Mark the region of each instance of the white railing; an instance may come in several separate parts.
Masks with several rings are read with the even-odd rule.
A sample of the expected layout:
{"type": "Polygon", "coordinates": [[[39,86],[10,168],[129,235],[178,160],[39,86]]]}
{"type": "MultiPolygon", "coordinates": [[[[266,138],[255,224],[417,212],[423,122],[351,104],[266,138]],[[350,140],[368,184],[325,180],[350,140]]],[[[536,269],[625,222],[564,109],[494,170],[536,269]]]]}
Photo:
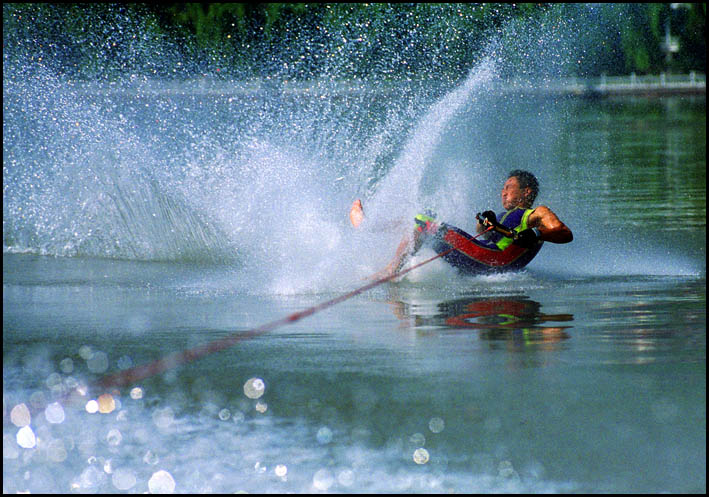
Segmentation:
{"type": "Polygon", "coordinates": [[[651,89],[692,88],[700,89],[705,88],[706,82],[706,75],[697,73],[693,71],[687,74],[662,73],[657,75],[637,75],[633,72],[628,76],[610,76],[602,75],[594,80],[589,80],[590,86],[594,89],[599,91],[618,90],[626,89],[635,90],[651,89]]]}

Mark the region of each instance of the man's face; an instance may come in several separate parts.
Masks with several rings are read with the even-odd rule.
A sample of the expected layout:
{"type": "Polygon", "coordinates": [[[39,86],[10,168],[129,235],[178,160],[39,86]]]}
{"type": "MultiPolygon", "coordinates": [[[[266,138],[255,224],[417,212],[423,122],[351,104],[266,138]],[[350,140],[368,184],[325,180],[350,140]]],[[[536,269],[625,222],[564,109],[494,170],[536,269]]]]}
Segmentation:
{"type": "Polygon", "coordinates": [[[521,189],[517,177],[509,177],[504,185],[501,193],[501,197],[503,209],[508,210],[517,207],[521,207],[525,206],[529,188],[521,189]]]}

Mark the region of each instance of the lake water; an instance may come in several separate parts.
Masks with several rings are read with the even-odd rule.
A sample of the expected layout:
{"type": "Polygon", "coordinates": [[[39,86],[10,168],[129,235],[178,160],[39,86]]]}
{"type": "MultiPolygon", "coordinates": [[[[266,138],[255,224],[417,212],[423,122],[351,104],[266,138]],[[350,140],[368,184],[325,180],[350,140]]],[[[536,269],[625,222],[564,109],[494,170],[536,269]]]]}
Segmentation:
{"type": "Polygon", "coordinates": [[[458,85],[428,90],[409,86],[386,97],[367,87],[345,94],[322,87],[306,96],[272,90],[206,92],[200,84],[184,83],[176,92],[150,81],[129,90],[80,86],[40,77],[34,84],[6,82],[4,93],[3,230],[3,492],[111,492],[435,492],[706,492],[706,98],[584,100],[507,94],[497,90],[494,70],[481,66],[458,85]],[[306,318],[253,335],[248,331],[351,291],[389,260],[405,228],[395,223],[428,206],[442,218],[471,231],[474,213],[499,206],[499,191],[509,169],[531,169],[541,180],[538,204],[550,206],[575,233],[571,245],[547,244],[525,271],[509,275],[462,277],[439,260],[306,318]],[[97,382],[109,375],[236,334],[247,337],[227,348],[126,386],[101,388],[97,382]],[[368,218],[357,232],[346,223],[350,201],[362,197],[368,218]]]}

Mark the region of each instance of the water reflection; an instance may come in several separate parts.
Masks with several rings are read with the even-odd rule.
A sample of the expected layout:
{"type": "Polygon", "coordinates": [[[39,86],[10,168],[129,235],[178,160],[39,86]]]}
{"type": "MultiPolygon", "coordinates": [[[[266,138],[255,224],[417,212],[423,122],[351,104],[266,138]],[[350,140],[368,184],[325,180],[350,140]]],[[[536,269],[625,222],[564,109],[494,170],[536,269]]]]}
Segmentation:
{"type": "Polygon", "coordinates": [[[421,333],[427,333],[434,329],[444,328],[464,332],[471,330],[479,330],[479,337],[484,340],[497,341],[505,341],[524,346],[540,344],[549,345],[558,343],[571,337],[564,331],[572,326],[555,324],[560,322],[565,323],[573,321],[573,314],[546,314],[541,311],[541,304],[524,296],[498,296],[494,297],[470,297],[426,305],[405,302],[395,298],[390,301],[395,315],[407,326],[415,328],[421,333]]]}

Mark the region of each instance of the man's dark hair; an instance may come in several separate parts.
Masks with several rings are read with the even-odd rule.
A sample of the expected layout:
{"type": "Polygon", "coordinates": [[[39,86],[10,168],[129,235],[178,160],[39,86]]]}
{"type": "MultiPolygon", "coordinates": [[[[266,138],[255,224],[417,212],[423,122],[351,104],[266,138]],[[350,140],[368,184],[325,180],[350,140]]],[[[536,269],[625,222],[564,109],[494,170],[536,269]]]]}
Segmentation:
{"type": "Polygon", "coordinates": [[[539,185],[537,180],[535,176],[531,173],[527,171],[519,170],[513,170],[508,174],[508,178],[515,177],[518,181],[521,189],[529,188],[531,189],[531,193],[528,198],[529,200],[529,204],[532,205],[538,194],[539,190],[539,185]]]}

